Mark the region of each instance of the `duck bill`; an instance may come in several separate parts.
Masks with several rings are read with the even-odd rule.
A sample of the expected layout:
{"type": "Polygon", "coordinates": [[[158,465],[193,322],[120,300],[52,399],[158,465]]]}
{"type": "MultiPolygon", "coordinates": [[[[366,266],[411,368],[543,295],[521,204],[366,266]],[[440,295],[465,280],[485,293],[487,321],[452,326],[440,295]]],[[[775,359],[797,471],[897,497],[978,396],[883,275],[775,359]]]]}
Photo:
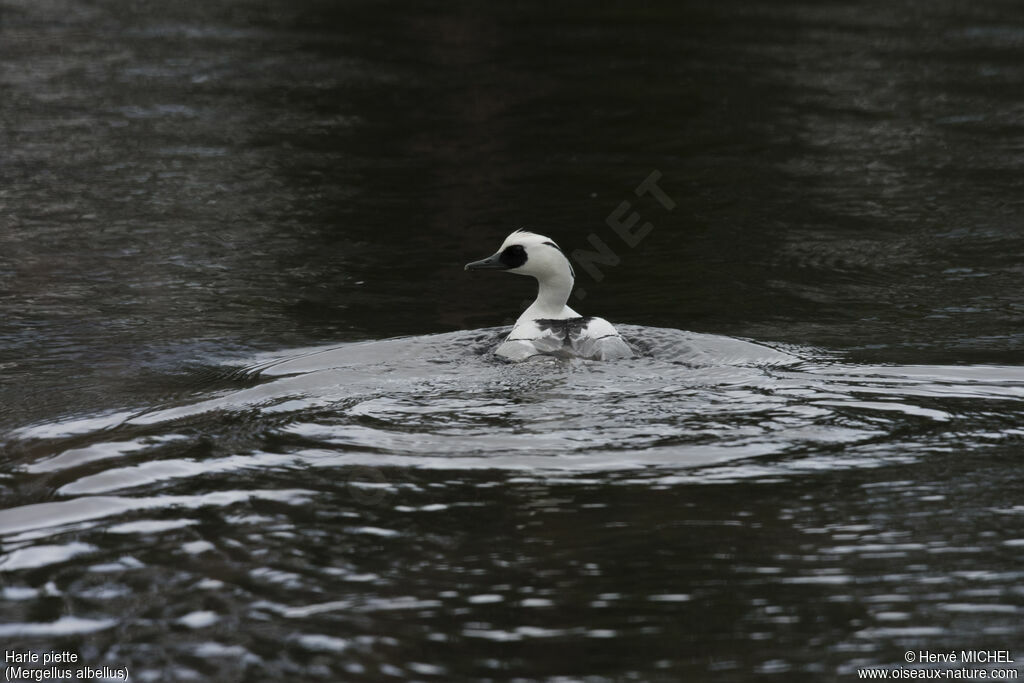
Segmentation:
{"type": "Polygon", "coordinates": [[[464,270],[501,269],[501,270],[508,269],[507,265],[501,262],[499,258],[500,254],[495,254],[484,259],[466,264],[464,270]]]}

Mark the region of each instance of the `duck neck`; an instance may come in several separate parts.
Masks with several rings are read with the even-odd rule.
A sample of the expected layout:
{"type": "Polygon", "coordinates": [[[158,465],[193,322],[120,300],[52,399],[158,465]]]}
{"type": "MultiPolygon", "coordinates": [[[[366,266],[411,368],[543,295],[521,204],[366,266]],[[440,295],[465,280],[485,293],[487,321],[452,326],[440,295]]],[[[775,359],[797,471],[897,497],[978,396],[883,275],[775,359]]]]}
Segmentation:
{"type": "Polygon", "coordinates": [[[542,279],[538,277],[538,293],[535,301],[528,310],[531,318],[552,318],[556,319],[570,317],[577,315],[570,309],[566,305],[574,284],[574,279],[567,266],[566,271],[550,275],[542,279]]]}

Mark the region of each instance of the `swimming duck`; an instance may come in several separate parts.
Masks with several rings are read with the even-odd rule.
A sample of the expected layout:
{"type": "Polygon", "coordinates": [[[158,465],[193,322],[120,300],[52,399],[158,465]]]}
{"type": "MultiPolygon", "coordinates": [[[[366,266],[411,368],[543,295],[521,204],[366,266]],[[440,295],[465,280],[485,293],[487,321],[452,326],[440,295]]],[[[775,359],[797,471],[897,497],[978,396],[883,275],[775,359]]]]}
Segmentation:
{"type": "Polygon", "coordinates": [[[574,284],[574,272],[568,260],[555,242],[547,237],[523,230],[517,230],[508,236],[494,255],[465,265],[465,270],[497,269],[534,277],[538,282],[537,298],[518,319],[509,335],[494,352],[498,355],[514,362],[541,355],[604,360],[634,357],[633,351],[609,322],[601,318],[582,316],[566,305],[574,284]]]}

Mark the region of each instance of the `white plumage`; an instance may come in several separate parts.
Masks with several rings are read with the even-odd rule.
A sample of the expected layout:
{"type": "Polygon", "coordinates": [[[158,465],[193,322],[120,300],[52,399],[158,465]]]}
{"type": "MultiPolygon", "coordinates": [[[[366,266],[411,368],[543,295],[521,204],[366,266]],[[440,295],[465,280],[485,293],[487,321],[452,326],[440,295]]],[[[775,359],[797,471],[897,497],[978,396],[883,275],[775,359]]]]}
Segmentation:
{"type": "Polygon", "coordinates": [[[574,275],[570,264],[560,249],[550,238],[530,232],[519,230],[509,235],[495,254],[485,259],[467,264],[465,270],[498,269],[534,277],[538,282],[537,299],[518,319],[509,335],[494,352],[514,362],[541,355],[607,360],[632,357],[634,352],[607,320],[595,317],[584,317],[566,305],[574,283],[574,275]]]}

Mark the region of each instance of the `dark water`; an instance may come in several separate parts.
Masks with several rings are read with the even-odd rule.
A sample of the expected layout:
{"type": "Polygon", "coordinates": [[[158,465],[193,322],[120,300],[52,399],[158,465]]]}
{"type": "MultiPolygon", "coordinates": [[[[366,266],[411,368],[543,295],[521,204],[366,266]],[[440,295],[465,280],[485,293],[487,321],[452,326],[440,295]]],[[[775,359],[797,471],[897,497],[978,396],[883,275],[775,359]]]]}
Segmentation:
{"type": "MultiPolygon", "coordinates": [[[[86,666],[122,668],[139,681],[588,680],[857,680],[858,668],[906,666],[905,651],[1005,650],[1024,659],[1024,502],[1020,462],[1024,432],[1024,104],[1024,12],[1016,2],[522,3],[282,2],[184,3],[0,1],[0,637],[6,651],[71,652],[86,666]],[[646,354],[622,363],[563,362],[509,366],[486,355],[532,290],[525,278],[461,271],[521,224],[553,237],[569,251],[605,246],[604,264],[578,267],[576,310],[612,319],[646,354]],[[640,242],[628,246],[609,224],[635,213],[640,242]]],[[[969,666],[1017,674],[1017,662],[969,666]]]]}

